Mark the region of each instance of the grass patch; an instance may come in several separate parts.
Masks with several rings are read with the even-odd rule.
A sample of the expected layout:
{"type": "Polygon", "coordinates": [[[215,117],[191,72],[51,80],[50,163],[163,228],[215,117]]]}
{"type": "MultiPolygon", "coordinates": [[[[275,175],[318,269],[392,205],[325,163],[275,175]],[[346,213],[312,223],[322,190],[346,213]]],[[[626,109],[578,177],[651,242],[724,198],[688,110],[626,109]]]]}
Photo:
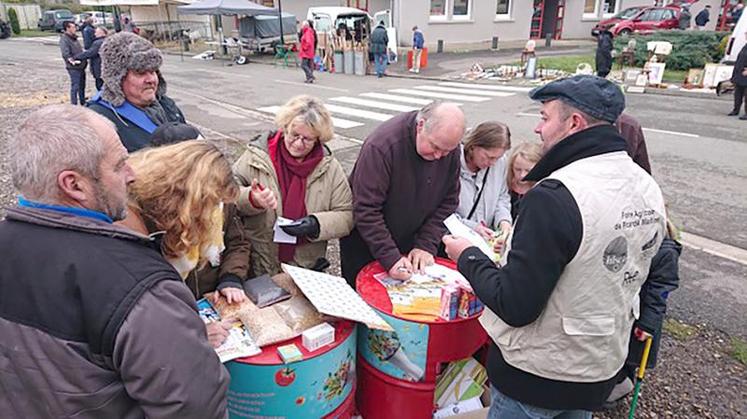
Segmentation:
{"type": "Polygon", "coordinates": [[[49,31],[29,30],[21,30],[21,31],[20,35],[14,35],[12,36],[25,37],[45,37],[57,35],[58,34],[53,31],[49,31]]]}
{"type": "MultiPolygon", "coordinates": [[[[545,57],[540,56],[538,59],[538,68],[554,69],[561,70],[565,72],[573,74],[576,70],[578,65],[583,62],[590,64],[595,71],[595,54],[587,54],[585,55],[551,56],[545,57]]],[[[665,68],[663,81],[668,82],[683,83],[686,77],[687,71],[677,70],[670,70],[665,68]]],[[[613,65],[613,70],[617,70],[619,66],[616,61],[613,65]]],[[[514,65],[520,65],[519,61],[511,64],[514,65]]]]}
{"type": "Polygon", "coordinates": [[[681,341],[686,341],[693,337],[697,333],[697,328],[678,321],[671,319],[665,319],[663,326],[663,330],[675,339],[681,341]]]}
{"type": "Polygon", "coordinates": [[[731,343],[732,345],[732,349],[731,353],[732,357],[742,364],[747,366],[747,342],[739,338],[733,338],[731,343]]]}

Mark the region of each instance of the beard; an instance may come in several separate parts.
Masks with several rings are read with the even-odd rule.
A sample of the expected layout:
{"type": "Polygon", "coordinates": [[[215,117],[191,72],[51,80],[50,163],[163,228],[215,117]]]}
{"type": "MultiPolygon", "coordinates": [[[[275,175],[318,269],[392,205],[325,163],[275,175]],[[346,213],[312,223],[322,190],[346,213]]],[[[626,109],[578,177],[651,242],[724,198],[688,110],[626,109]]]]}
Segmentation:
{"type": "Polygon", "coordinates": [[[127,198],[119,199],[112,194],[108,193],[100,182],[95,182],[94,191],[97,204],[98,210],[108,216],[114,221],[120,221],[125,219],[127,215],[127,198]]]}

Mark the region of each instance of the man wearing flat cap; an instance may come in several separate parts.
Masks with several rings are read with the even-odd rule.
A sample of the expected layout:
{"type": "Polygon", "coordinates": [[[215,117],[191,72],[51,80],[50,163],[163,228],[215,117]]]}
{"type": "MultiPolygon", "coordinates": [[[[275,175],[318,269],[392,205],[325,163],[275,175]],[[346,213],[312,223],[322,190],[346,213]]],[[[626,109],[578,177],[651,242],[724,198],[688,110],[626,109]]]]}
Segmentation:
{"type": "Polygon", "coordinates": [[[591,411],[602,405],[616,383],[616,376],[625,361],[632,324],[639,310],[638,293],[648,274],[650,263],[665,234],[665,218],[663,198],[659,187],[647,173],[633,162],[626,152],[626,143],[613,125],[624,109],[624,97],[617,85],[596,76],[577,76],[550,83],[531,92],[529,97],[542,103],[542,119],[535,130],[541,136],[545,155],[524,179],[538,183],[525,195],[508,246],[506,264],[499,268],[465,240],[447,236],[443,239],[447,250],[486,307],[480,321],[492,339],[488,365],[493,401],[488,418],[533,418],[540,417],[591,418],[591,411]]]}
{"type": "Polygon", "coordinates": [[[101,61],[101,77],[104,83],[102,88],[87,105],[92,110],[104,116],[115,124],[120,138],[128,152],[132,152],[152,144],[153,135],[161,125],[172,127],[173,122],[185,124],[183,113],[172,99],[166,96],[166,83],[160,71],[163,59],[160,51],[153,46],[151,42],[133,33],[120,32],[107,38],[99,50],[101,61]]]}

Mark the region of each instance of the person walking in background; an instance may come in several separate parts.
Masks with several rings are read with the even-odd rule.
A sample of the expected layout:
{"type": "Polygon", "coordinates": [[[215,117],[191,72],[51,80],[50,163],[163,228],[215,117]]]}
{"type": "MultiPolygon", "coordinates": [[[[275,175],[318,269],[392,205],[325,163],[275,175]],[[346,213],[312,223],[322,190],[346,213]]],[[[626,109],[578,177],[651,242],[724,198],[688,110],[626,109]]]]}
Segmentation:
{"type": "Polygon", "coordinates": [[[413,26],[413,60],[412,67],[410,71],[415,73],[419,73],[420,69],[422,51],[424,47],[424,37],[423,32],[419,30],[417,26],[413,26]]]}
{"type": "Polygon", "coordinates": [[[103,26],[100,26],[95,29],[95,39],[91,45],[84,51],[78,54],[73,57],[74,60],[90,60],[90,71],[95,80],[96,91],[100,91],[103,85],[103,80],[101,77],[101,59],[99,55],[99,50],[105,39],[108,34],[108,30],[103,26]]]}
{"type": "Polygon", "coordinates": [[[689,5],[683,5],[681,11],[678,22],[678,28],[681,30],[686,30],[690,28],[692,15],[689,9],[689,5]]]}
{"type": "Polygon", "coordinates": [[[83,49],[89,49],[95,39],[95,29],[93,25],[93,17],[89,15],[85,19],[81,29],[81,32],[83,36],[83,49]]]}
{"type": "Polygon", "coordinates": [[[303,21],[301,30],[300,51],[299,55],[302,60],[301,66],[305,76],[305,83],[312,83],[316,80],[313,74],[315,50],[315,40],[314,29],[312,29],[308,21],[303,21]]]}
{"type": "Polygon", "coordinates": [[[371,43],[370,50],[373,55],[375,64],[375,69],[378,79],[384,76],[388,61],[387,52],[387,46],[389,41],[386,29],[383,22],[381,20],[374,30],[371,36],[371,43]]]}
{"type": "Polygon", "coordinates": [[[598,36],[598,42],[595,59],[597,74],[600,77],[606,78],[610,72],[612,67],[612,53],[613,45],[612,34],[609,30],[605,29],[599,32],[598,36]]]}
{"type": "Polygon", "coordinates": [[[75,60],[74,56],[81,53],[83,50],[78,40],[75,23],[71,21],[67,21],[63,23],[63,32],[60,36],[60,41],[59,43],[62,57],[65,63],[66,69],[69,75],[71,83],[70,90],[70,103],[74,105],[85,105],[85,84],[86,80],[85,71],[87,64],[86,60],[75,60]]]}
{"type": "MultiPolygon", "coordinates": [[[[747,89],[747,43],[745,43],[740,52],[735,63],[732,75],[731,80],[735,87],[734,92],[734,106],[732,111],[727,115],[732,116],[739,115],[740,108],[741,108],[745,98],[745,92],[747,89]]],[[[747,120],[747,103],[745,103],[745,114],[738,119],[742,120],[747,120]]],[[[744,34],[746,41],[747,39],[747,30],[744,34]]]]}
{"type": "Polygon", "coordinates": [[[710,10],[711,6],[706,4],[705,8],[698,13],[695,18],[695,23],[699,31],[705,30],[706,25],[710,20],[710,10]]]}

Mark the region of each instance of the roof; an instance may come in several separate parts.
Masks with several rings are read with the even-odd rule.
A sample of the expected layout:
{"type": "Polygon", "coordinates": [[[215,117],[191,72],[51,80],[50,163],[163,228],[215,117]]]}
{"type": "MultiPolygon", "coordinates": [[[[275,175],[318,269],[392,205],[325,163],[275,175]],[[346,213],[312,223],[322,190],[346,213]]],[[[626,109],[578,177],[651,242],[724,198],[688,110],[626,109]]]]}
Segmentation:
{"type": "Polygon", "coordinates": [[[333,15],[358,14],[362,14],[369,15],[366,11],[360,9],[349,7],[341,7],[328,6],[324,7],[310,7],[307,12],[317,13],[321,13],[333,15]]]}

